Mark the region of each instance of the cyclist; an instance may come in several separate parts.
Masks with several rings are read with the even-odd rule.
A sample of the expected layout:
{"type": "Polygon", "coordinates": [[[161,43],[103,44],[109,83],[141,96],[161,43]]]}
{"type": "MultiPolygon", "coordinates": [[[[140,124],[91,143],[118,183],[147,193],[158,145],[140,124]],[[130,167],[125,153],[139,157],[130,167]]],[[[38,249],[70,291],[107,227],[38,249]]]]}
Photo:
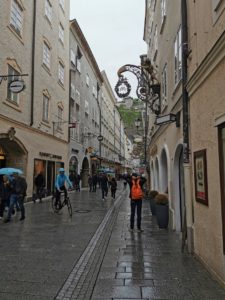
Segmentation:
{"type": "Polygon", "coordinates": [[[66,200],[67,196],[67,192],[66,185],[66,181],[68,185],[70,188],[73,188],[73,186],[67,175],[66,176],[64,168],[60,168],[59,170],[59,174],[57,176],[55,184],[56,191],[55,204],[56,209],[57,207],[60,202],[60,195],[62,191],[64,191],[65,197],[66,200]]]}

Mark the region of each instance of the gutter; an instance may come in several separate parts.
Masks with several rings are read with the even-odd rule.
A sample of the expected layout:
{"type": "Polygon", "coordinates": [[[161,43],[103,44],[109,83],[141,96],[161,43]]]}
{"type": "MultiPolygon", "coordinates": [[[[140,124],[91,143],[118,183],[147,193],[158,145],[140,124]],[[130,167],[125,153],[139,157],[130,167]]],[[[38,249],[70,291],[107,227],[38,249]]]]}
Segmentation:
{"type": "Polygon", "coordinates": [[[34,0],[33,11],[33,28],[32,35],[33,33],[32,40],[32,62],[31,60],[32,65],[31,70],[31,102],[30,119],[30,126],[34,125],[33,124],[34,114],[34,80],[35,62],[35,48],[36,30],[36,10],[37,4],[36,0],[34,0]]]}

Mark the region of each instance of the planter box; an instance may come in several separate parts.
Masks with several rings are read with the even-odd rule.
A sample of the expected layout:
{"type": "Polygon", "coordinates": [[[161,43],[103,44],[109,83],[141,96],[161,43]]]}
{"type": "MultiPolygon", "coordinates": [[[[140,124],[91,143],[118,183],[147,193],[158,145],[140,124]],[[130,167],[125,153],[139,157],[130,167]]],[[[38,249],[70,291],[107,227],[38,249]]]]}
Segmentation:
{"type": "Polygon", "coordinates": [[[152,215],[154,215],[155,217],[156,213],[156,206],[154,198],[151,197],[149,198],[150,202],[150,207],[152,215]]]}
{"type": "Polygon", "coordinates": [[[156,215],[157,221],[159,228],[166,228],[168,227],[169,217],[169,206],[167,205],[161,205],[157,204],[155,205],[156,211],[156,215]]]}

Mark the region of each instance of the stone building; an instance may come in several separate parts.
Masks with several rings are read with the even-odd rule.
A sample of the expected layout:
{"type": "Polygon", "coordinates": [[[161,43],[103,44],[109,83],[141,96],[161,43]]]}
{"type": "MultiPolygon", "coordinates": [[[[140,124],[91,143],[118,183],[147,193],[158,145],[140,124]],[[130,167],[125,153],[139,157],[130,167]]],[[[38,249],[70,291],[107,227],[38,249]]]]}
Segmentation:
{"type": "MultiPolygon", "coordinates": [[[[157,79],[160,83],[161,87],[161,102],[160,115],[179,114],[182,110],[182,96],[181,73],[181,51],[180,46],[181,40],[181,6],[179,0],[169,1],[146,1],[146,13],[145,20],[144,39],[148,46],[148,55],[155,70],[157,79]]],[[[155,125],[156,115],[150,111],[149,120],[148,138],[149,142],[149,153],[151,180],[151,188],[164,193],[168,190],[170,206],[170,227],[174,229],[179,233],[182,229],[182,224],[184,217],[184,185],[183,158],[182,154],[183,150],[182,125],[178,127],[175,122],[159,126],[155,125]]]]}
{"type": "Polygon", "coordinates": [[[69,0],[52,1],[54,0],[36,1],[10,0],[6,1],[0,0],[0,23],[1,27],[0,38],[0,46],[1,50],[0,65],[1,75],[10,75],[7,81],[2,80],[0,88],[0,148],[1,154],[0,167],[9,166],[21,168],[28,181],[28,196],[32,196],[33,188],[33,178],[37,173],[42,172],[46,178],[46,186],[49,193],[53,191],[55,175],[59,167],[68,165],[68,140],[69,84],[69,25],[69,0]],[[16,93],[8,87],[8,82],[18,79],[23,79],[26,87],[22,92],[16,93]],[[21,77],[22,73],[29,75],[21,77]]]}
{"type": "Polygon", "coordinates": [[[189,96],[190,133],[191,166],[192,182],[193,214],[194,248],[194,252],[214,275],[225,285],[225,269],[224,265],[225,259],[225,171],[225,87],[225,1],[213,0],[215,1],[187,1],[188,25],[188,83],[187,88],[189,96]]]}
{"type": "Polygon", "coordinates": [[[161,87],[161,115],[165,116],[171,113],[175,115],[177,119],[180,111],[180,128],[178,122],[169,123],[161,126],[152,124],[152,130],[149,155],[151,160],[152,187],[164,192],[167,183],[170,202],[170,219],[171,227],[180,233],[183,222],[186,216],[188,238],[187,242],[188,246],[218,280],[225,286],[225,270],[224,265],[225,243],[225,186],[224,182],[225,174],[225,148],[224,144],[225,118],[224,74],[225,66],[225,1],[221,0],[191,1],[162,1],[146,1],[146,14],[144,38],[148,45],[148,55],[153,65],[158,70],[157,74],[161,87]],[[186,212],[184,215],[184,207],[186,207],[186,212]],[[188,136],[184,136],[188,130],[188,136]]]}

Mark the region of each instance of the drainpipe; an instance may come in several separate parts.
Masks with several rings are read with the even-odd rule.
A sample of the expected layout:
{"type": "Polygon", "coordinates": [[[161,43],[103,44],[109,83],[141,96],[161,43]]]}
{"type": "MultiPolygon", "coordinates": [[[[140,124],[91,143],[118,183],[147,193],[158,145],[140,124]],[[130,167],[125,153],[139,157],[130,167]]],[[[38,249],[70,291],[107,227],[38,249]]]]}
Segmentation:
{"type": "MultiPolygon", "coordinates": [[[[102,131],[102,120],[101,107],[99,101],[99,95],[100,87],[97,81],[97,102],[99,109],[99,134],[101,137],[102,133],[101,135],[102,131]]],[[[101,158],[102,160],[101,153],[101,142],[103,141],[99,140],[99,148],[100,164],[100,168],[101,166],[101,158]]]]}
{"type": "Polygon", "coordinates": [[[191,168],[189,152],[190,152],[189,145],[189,101],[187,89],[187,68],[188,46],[188,38],[187,15],[187,0],[181,0],[181,13],[182,35],[182,91],[183,113],[183,153],[184,175],[185,197],[186,214],[187,236],[187,240],[188,252],[191,253],[193,252],[193,230],[192,226],[193,224],[192,203],[192,187],[191,172],[191,168]]]}
{"type": "Polygon", "coordinates": [[[34,125],[33,124],[34,110],[34,79],[35,61],[35,49],[36,31],[36,8],[37,4],[36,0],[34,0],[33,11],[33,28],[32,45],[32,59],[31,64],[32,62],[31,77],[31,102],[30,119],[30,126],[34,125]]]}

